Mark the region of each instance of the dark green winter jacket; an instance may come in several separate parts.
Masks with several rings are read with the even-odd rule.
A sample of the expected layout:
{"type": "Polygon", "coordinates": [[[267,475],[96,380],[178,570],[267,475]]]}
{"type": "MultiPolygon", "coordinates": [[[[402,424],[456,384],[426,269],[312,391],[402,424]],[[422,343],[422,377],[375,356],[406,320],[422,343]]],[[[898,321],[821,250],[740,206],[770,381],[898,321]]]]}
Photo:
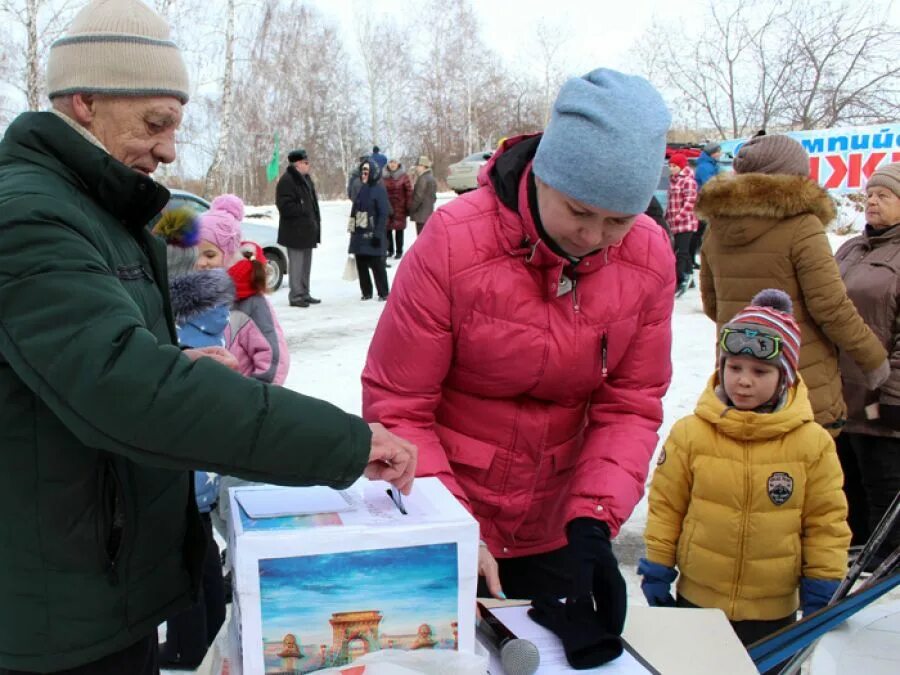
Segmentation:
{"type": "Polygon", "coordinates": [[[192,363],[177,347],[167,292],[164,248],[144,227],[169,199],[167,190],[112,158],[51,113],[25,113],[12,122],[0,144],[0,668],[45,672],[73,667],[113,653],[154,632],[158,624],[187,605],[196,592],[203,542],[188,469],[199,469],[289,485],[321,484],[344,488],[362,473],[369,453],[370,431],[362,420],[321,401],[242,377],[207,358],[192,363]]]}

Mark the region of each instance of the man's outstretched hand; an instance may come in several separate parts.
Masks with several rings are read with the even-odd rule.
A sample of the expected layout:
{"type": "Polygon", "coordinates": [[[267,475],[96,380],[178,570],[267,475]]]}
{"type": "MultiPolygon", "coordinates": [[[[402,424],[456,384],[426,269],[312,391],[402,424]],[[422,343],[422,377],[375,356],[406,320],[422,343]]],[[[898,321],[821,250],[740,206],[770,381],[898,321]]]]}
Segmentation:
{"type": "Polygon", "coordinates": [[[392,433],[379,423],[371,423],[369,426],[372,431],[371,448],[368,463],[363,474],[371,480],[383,480],[389,482],[406,495],[410,493],[415,473],[417,458],[417,449],[415,445],[392,433]]]}

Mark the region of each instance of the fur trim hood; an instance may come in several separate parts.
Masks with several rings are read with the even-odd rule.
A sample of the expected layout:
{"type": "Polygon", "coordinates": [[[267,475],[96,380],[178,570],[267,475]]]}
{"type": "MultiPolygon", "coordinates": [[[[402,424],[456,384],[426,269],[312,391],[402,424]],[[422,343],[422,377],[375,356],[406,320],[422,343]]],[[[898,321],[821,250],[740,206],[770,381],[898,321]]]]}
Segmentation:
{"type": "Polygon", "coordinates": [[[169,283],[172,310],[177,323],[183,323],[213,307],[224,304],[230,305],[235,296],[234,284],[225,270],[218,269],[203,271],[194,271],[171,278],[169,283]]]}
{"type": "Polygon", "coordinates": [[[809,178],[798,176],[749,173],[737,175],[720,175],[707,182],[700,193],[695,209],[699,217],[708,220],[749,217],[781,220],[807,214],[814,215],[826,226],[837,216],[833,200],[823,188],[809,178]]]}

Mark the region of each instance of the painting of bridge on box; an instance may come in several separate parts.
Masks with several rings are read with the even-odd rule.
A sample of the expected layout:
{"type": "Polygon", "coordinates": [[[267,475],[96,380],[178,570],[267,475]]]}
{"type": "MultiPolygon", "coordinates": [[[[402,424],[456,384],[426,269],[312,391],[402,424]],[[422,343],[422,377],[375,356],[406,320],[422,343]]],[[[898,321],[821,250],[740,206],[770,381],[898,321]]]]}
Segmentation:
{"type": "Polygon", "coordinates": [[[270,674],[295,675],[348,664],[362,654],[381,649],[457,649],[458,573],[458,552],[456,543],[449,543],[258,560],[265,673],[270,674]]]}

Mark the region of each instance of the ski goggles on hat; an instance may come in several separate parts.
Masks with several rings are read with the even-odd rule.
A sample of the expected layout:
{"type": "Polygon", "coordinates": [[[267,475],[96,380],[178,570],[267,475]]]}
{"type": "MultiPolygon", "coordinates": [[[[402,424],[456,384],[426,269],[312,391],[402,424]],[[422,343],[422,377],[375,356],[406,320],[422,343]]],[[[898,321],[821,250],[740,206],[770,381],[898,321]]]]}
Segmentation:
{"type": "Polygon", "coordinates": [[[720,346],[723,351],[732,355],[748,355],[763,360],[769,360],[777,358],[782,352],[782,340],[780,336],[774,336],[756,329],[746,328],[732,328],[724,327],[722,331],[720,346]]]}

